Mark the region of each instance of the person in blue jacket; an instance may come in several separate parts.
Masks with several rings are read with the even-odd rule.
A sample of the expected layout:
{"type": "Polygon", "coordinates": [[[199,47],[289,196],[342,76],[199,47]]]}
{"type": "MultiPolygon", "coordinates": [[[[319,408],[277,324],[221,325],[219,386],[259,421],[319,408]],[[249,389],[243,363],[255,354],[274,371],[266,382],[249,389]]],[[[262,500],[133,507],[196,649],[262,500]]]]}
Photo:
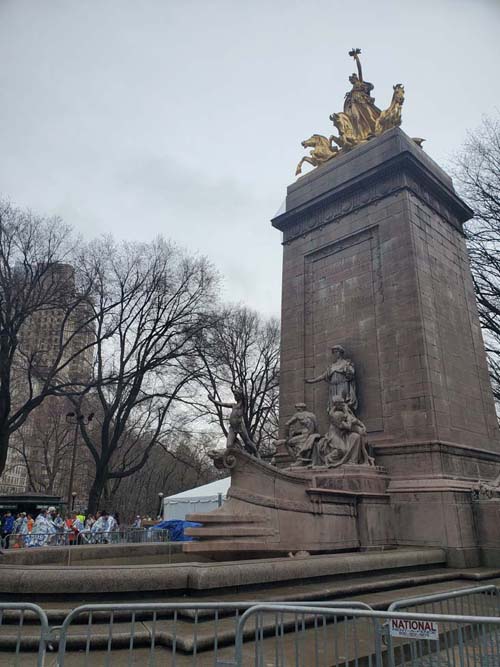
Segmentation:
{"type": "Polygon", "coordinates": [[[2,520],[1,527],[2,537],[4,538],[9,535],[13,532],[14,524],[14,518],[9,510],[4,515],[2,520]]]}

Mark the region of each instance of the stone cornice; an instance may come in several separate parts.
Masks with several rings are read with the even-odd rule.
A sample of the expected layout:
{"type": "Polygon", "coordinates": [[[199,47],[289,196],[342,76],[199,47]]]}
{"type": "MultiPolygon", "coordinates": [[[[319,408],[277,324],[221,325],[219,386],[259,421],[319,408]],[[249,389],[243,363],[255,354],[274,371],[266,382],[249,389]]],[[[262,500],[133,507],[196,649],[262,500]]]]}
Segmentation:
{"type": "MultiPolygon", "coordinates": [[[[271,224],[284,233],[283,243],[287,243],[325,225],[339,221],[348,214],[402,191],[410,191],[445,220],[463,234],[462,224],[473,216],[473,212],[442,179],[441,174],[430,165],[411,149],[407,146],[408,138],[396,137],[401,139],[401,149],[399,153],[366,170],[361,169],[353,177],[273,219],[271,224]]],[[[335,169],[331,169],[331,180],[335,184],[335,169]]],[[[360,153],[359,159],[361,168],[363,157],[360,153]]]]}
{"type": "Polygon", "coordinates": [[[402,476],[391,480],[388,489],[388,494],[401,493],[420,493],[424,492],[428,493],[437,492],[462,492],[469,493],[473,490],[474,484],[473,480],[460,479],[447,476],[432,476],[428,477],[412,476],[402,476]]]}
{"type": "Polygon", "coordinates": [[[380,455],[401,455],[405,456],[409,454],[439,452],[469,458],[472,456],[477,459],[500,464],[500,451],[497,452],[446,441],[441,441],[433,440],[431,441],[408,441],[400,443],[378,443],[374,445],[375,456],[380,455]]]}

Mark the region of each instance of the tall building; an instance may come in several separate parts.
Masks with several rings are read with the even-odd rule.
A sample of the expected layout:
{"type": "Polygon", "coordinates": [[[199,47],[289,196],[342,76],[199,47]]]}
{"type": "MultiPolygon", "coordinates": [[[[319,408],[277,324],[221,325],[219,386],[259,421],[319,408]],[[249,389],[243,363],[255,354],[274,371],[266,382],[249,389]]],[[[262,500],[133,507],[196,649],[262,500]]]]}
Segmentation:
{"type": "MultiPolygon", "coordinates": [[[[59,262],[43,273],[38,285],[34,286],[42,295],[33,313],[22,327],[19,337],[19,346],[14,363],[12,377],[12,397],[14,408],[23,404],[32,392],[36,395],[44,381],[53,374],[55,367],[58,381],[65,383],[86,384],[91,377],[93,358],[92,340],[94,336],[91,304],[77,289],[74,267],[59,262]]],[[[68,400],[58,397],[49,397],[31,413],[23,426],[12,435],[5,471],[0,478],[0,493],[17,493],[29,490],[64,494],[67,483],[68,463],[73,455],[74,443],[73,427],[66,422],[66,414],[72,410],[68,400]]],[[[76,452],[78,462],[83,454],[76,452]]]]}

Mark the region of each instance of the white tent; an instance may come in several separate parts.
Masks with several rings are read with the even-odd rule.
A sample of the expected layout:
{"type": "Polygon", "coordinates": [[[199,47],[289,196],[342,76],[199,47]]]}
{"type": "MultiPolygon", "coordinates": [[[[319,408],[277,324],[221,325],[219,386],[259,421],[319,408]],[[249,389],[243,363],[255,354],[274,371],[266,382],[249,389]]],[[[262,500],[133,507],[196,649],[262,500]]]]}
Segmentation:
{"type": "Polygon", "coordinates": [[[201,513],[209,512],[221,506],[226,497],[231,481],[231,477],[227,477],[208,484],[186,491],[164,498],[163,503],[163,520],[170,520],[175,519],[184,520],[186,516],[191,513],[201,513]]]}

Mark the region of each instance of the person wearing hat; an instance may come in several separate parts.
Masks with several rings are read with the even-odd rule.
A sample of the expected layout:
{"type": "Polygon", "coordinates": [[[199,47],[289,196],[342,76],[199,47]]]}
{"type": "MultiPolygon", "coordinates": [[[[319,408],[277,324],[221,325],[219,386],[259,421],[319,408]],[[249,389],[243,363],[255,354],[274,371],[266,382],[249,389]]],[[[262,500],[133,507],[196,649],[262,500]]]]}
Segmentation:
{"type": "Polygon", "coordinates": [[[296,411],[286,424],[287,435],[286,444],[288,448],[293,454],[298,463],[302,465],[311,463],[314,444],[319,437],[317,419],[313,412],[308,411],[305,403],[297,403],[295,406],[296,411]]]}

